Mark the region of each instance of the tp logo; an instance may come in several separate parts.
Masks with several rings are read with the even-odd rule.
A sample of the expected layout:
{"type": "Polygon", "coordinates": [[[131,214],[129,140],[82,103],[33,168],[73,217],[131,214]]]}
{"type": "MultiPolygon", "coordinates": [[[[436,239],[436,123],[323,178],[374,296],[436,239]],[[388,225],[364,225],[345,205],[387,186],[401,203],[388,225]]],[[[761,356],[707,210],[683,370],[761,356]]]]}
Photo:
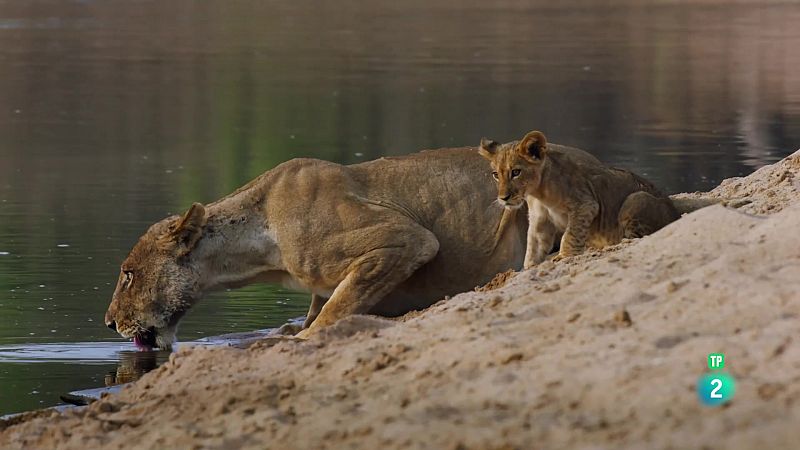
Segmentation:
{"type": "Polygon", "coordinates": [[[727,402],[732,399],[735,393],[735,381],[733,377],[727,373],[723,372],[725,361],[725,356],[721,353],[712,353],[708,355],[708,368],[713,371],[702,375],[699,379],[697,385],[697,394],[699,399],[704,405],[711,406],[718,406],[727,402]]]}
{"type": "Polygon", "coordinates": [[[721,370],[724,366],[724,354],[718,353],[712,353],[708,355],[708,365],[709,369],[714,370],[721,370]]]}

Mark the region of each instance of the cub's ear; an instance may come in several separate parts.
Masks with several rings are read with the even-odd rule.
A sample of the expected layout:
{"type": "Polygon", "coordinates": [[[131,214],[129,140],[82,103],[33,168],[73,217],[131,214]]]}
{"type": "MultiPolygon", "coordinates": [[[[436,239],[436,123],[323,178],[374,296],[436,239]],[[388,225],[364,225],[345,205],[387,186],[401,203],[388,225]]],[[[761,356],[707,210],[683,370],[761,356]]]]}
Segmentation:
{"type": "Polygon", "coordinates": [[[162,239],[162,243],[174,248],[178,257],[184,256],[194,249],[195,245],[202,235],[202,232],[207,220],[207,214],[204,206],[199,203],[193,203],[189,210],[174,224],[162,239]]]}
{"type": "Polygon", "coordinates": [[[492,161],[496,153],[497,148],[499,145],[496,141],[486,138],[482,138],[480,143],[479,150],[479,154],[486,159],[492,161]]]}
{"type": "Polygon", "coordinates": [[[519,153],[523,156],[537,160],[542,160],[547,150],[547,142],[544,134],[539,131],[530,131],[520,142],[518,148],[519,153]]]}

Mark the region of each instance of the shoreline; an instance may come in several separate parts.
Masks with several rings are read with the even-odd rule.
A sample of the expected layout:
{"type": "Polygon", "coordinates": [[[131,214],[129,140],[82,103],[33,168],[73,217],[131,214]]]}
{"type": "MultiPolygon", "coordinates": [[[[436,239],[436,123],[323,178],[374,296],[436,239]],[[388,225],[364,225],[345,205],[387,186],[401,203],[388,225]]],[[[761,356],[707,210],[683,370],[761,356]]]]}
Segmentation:
{"type": "Polygon", "coordinates": [[[690,214],[654,234],[555,263],[548,261],[474,292],[462,293],[399,321],[367,316],[347,317],[309,341],[283,340],[259,341],[247,347],[184,348],[171,355],[168,362],[131,385],[80,410],[49,413],[0,430],[0,448],[182,448],[195,446],[257,448],[525,448],[536,447],[693,448],[705,445],[729,448],[791,448],[796,442],[795,424],[800,417],[800,350],[793,338],[800,330],[800,151],[744,177],[725,180],[711,192],[680,195],[723,199],[739,208],[714,205],[690,214]],[[738,380],[735,399],[719,409],[701,406],[694,391],[697,379],[706,372],[706,354],[724,352],[727,370],[738,380]]]}

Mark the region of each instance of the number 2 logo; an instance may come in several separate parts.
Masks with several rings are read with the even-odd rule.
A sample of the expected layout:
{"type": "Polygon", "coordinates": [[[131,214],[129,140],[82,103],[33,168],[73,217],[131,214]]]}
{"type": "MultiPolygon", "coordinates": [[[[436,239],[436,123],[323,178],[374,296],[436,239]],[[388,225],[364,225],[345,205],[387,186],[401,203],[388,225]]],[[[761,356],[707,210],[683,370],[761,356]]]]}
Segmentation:
{"type": "Polygon", "coordinates": [[[723,384],[721,380],[719,378],[715,378],[711,380],[711,385],[715,386],[715,387],[710,393],[709,397],[715,399],[720,399],[723,397],[718,391],[722,388],[723,384]]]}
{"type": "Polygon", "coordinates": [[[736,384],[734,379],[730,374],[722,372],[706,373],[700,377],[697,384],[697,392],[698,400],[703,404],[709,406],[718,406],[728,402],[732,399],[735,393],[736,384]]]}

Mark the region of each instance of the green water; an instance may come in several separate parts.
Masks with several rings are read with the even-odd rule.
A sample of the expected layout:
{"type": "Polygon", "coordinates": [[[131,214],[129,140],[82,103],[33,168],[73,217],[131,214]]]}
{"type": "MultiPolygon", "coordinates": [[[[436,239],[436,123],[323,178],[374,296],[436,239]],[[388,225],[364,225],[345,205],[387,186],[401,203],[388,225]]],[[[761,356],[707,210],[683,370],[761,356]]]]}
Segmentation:
{"type": "MultiPolygon", "coordinates": [[[[154,367],[165,355],[140,355],[101,324],[123,257],[148,225],[197,201],[210,202],[288,158],[308,156],[349,163],[426,148],[476,144],[482,136],[509,141],[534,128],[544,130],[551,141],[587,148],[609,163],[638,170],[670,192],[710,188],[725,177],[740,175],[780,158],[800,146],[800,10],[794,5],[641,6],[641,2],[438,2],[337,2],[185,1],[0,1],[0,259],[0,414],[56,404],[60,393],[121,381],[127,374],[154,367]]],[[[179,340],[275,326],[305,313],[308,297],[266,285],[209,296],[184,319],[179,340]]]]}

